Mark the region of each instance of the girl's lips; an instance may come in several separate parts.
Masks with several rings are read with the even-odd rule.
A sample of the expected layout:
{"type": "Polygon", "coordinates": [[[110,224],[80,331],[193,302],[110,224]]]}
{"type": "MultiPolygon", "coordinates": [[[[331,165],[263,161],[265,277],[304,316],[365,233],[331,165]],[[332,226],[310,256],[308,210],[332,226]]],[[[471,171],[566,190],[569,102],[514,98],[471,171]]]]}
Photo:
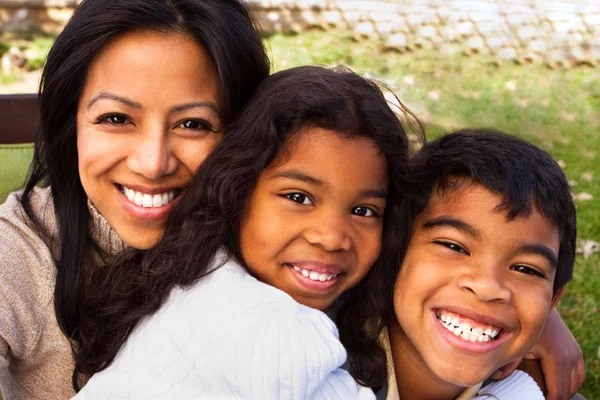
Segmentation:
{"type": "Polygon", "coordinates": [[[286,264],[286,266],[294,277],[297,282],[304,288],[310,291],[324,294],[330,292],[337,285],[339,281],[337,275],[328,280],[322,281],[318,280],[314,280],[306,276],[300,271],[291,264],[286,264]]]}
{"type": "Polygon", "coordinates": [[[163,206],[157,207],[145,207],[137,205],[126,197],[116,185],[115,190],[122,206],[128,213],[136,218],[148,220],[160,220],[166,218],[173,207],[178,201],[177,196],[174,200],[163,206]]]}

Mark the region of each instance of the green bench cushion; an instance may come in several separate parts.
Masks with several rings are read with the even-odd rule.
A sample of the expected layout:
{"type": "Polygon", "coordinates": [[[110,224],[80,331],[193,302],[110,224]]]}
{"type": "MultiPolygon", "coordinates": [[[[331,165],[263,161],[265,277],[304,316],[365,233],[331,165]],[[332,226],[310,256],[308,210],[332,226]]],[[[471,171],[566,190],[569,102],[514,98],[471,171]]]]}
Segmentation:
{"type": "Polygon", "coordinates": [[[33,157],[33,143],[25,144],[0,144],[0,204],[4,203],[7,196],[12,192],[22,187],[25,181],[31,161],[33,157]]]}

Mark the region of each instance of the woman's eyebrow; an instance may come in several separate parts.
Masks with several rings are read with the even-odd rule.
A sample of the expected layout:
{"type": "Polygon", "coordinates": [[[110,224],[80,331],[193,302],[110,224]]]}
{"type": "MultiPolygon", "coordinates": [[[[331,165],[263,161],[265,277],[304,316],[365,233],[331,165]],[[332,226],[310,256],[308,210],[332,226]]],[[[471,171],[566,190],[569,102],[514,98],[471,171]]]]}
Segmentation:
{"type": "Polygon", "coordinates": [[[479,239],[481,236],[478,230],[469,224],[461,220],[453,218],[447,216],[443,216],[425,222],[422,226],[424,230],[431,230],[442,227],[451,228],[458,230],[475,239],[479,239]]]}
{"type": "Polygon", "coordinates": [[[97,101],[105,99],[112,100],[122,103],[127,106],[132,108],[139,109],[143,108],[141,104],[133,101],[121,96],[107,92],[101,92],[88,101],[86,106],[86,110],[89,110],[97,101]]]}
{"type": "Polygon", "coordinates": [[[175,106],[176,107],[171,108],[170,113],[176,113],[199,107],[212,109],[217,115],[219,112],[218,106],[214,103],[209,101],[201,101],[195,102],[187,103],[175,106]]]}

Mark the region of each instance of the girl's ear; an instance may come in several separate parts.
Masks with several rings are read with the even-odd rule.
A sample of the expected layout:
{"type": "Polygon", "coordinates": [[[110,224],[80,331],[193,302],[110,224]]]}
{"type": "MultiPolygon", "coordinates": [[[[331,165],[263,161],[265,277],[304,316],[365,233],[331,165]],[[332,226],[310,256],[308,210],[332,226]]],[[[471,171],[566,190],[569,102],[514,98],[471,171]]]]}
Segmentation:
{"type": "Polygon", "coordinates": [[[555,294],[554,294],[550,308],[550,310],[554,309],[559,300],[561,299],[564,294],[565,288],[565,284],[557,289],[555,294]]]}

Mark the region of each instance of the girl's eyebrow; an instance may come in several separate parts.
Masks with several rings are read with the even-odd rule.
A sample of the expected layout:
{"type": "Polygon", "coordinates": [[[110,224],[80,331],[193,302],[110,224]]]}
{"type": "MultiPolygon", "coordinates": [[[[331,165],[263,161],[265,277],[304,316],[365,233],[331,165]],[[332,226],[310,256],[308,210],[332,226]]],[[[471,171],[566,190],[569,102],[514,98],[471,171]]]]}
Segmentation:
{"type": "MultiPolygon", "coordinates": [[[[97,101],[106,99],[116,101],[121,103],[129,107],[137,109],[141,109],[143,108],[141,104],[133,101],[122,96],[107,92],[101,92],[88,101],[86,106],[86,110],[89,110],[97,101]]],[[[197,102],[192,102],[179,105],[173,107],[169,112],[174,113],[185,111],[190,109],[199,107],[208,108],[218,114],[219,110],[216,104],[212,102],[208,101],[199,101],[197,102]]]]}
{"type": "MultiPolygon", "coordinates": [[[[317,178],[311,176],[299,171],[295,170],[288,170],[284,171],[281,171],[274,175],[274,178],[283,178],[297,180],[314,186],[321,187],[326,186],[325,182],[317,178]]],[[[376,189],[365,189],[360,193],[362,197],[373,197],[378,198],[387,199],[387,190],[378,188],[376,189]]]]}
{"type": "Polygon", "coordinates": [[[287,170],[285,171],[281,171],[274,175],[274,178],[284,178],[296,180],[304,182],[312,185],[321,187],[325,185],[323,181],[299,171],[295,170],[287,170]]]}

